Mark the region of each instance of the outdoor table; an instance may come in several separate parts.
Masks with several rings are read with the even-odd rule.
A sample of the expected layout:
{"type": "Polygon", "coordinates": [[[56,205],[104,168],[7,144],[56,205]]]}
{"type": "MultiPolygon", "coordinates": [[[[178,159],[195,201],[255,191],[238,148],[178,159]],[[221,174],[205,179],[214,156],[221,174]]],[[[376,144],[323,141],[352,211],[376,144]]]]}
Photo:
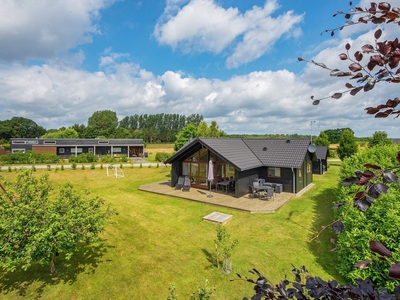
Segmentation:
{"type": "Polygon", "coordinates": [[[273,186],[263,185],[259,185],[261,186],[256,186],[253,188],[257,191],[261,191],[262,190],[266,191],[266,190],[271,187],[273,186]]]}
{"type": "Polygon", "coordinates": [[[222,182],[218,182],[217,185],[217,191],[219,187],[221,190],[225,190],[226,193],[228,193],[229,187],[231,182],[229,181],[220,181],[222,182]]]}

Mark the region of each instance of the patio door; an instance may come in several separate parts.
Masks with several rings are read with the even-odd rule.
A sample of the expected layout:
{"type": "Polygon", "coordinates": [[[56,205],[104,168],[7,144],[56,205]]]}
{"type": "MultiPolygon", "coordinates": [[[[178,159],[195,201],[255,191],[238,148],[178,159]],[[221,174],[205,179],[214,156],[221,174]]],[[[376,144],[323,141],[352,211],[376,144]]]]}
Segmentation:
{"type": "Polygon", "coordinates": [[[216,180],[216,182],[220,182],[226,180],[226,164],[224,163],[217,162],[215,167],[216,173],[215,175],[214,173],[216,180]]]}

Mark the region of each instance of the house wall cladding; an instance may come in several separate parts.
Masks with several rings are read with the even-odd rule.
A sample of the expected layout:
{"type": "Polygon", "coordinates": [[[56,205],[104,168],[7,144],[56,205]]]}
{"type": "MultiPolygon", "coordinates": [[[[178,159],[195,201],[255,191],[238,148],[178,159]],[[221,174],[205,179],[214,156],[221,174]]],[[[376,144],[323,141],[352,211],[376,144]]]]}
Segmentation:
{"type": "Polygon", "coordinates": [[[55,146],[50,146],[46,147],[38,146],[33,145],[32,147],[32,151],[38,153],[50,153],[57,154],[57,147],[55,146]]]}
{"type": "Polygon", "coordinates": [[[182,171],[182,163],[180,162],[176,162],[171,165],[171,173],[170,186],[174,188],[182,171]]]}
{"type": "Polygon", "coordinates": [[[327,169],[327,161],[325,160],[320,160],[320,159],[317,161],[313,161],[312,170],[313,174],[324,174],[324,173],[327,169]]]}
{"type": "Polygon", "coordinates": [[[252,169],[244,171],[239,171],[237,172],[236,187],[236,192],[235,197],[240,197],[244,195],[249,193],[249,186],[258,178],[261,171],[261,168],[255,168],[257,169],[252,169]]]}
{"type": "Polygon", "coordinates": [[[281,177],[279,178],[273,178],[267,176],[268,168],[265,168],[265,170],[264,177],[267,182],[276,183],[282,184],[282,191],[284,192],[293,193],[293,178],[296,171],[296,169],[293,169],[293,172],[291,168],[281,168],[281,177]]]}

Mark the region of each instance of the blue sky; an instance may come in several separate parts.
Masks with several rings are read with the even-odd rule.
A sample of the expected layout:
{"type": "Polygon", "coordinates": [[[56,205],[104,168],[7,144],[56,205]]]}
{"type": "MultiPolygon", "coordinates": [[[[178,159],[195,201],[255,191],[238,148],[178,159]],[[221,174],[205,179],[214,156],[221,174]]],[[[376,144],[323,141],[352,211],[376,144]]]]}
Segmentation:
{"type": "MultiPolygon", "coordinates": [[[[48,0],[32,1],[28,0],[0,2],[0,116],[1,121],[16,116],[28,117],[47,129],[86,123],[94,111],[109,109],[116,112],[119,118],[136,114],[177,113],[187,115],[198,113],[203,115],[206,122],[217,121],[220,128],[229,134],[238,133],[290,133],[309,134],[313,122],[313,135],[323,130],[350,127],[359,136],[371,136],[376,130],[385,130],[390,137],[398,137],[396,119],[376,120],[364,113],[364,108],[382,103],[396,96],[397,89],[393,86],[378,87],[368,93],[324,101],[318,106],[312,106],[310,96],[322,97],[344,90],[344,81],[330,78],[328,72],[309,64],[297,62],[297,57],[313,59],[332,67],[347,68],[338,58],[347,42],[355,46],[374,42],[370,31],[377,28],[351,26],[331,37],[329,33],[321,34],[324,30],[341,26],[345,22],[343,16],[331,17],[337,10],[348,11],[350,1],[228,0],[155,0],[140,1],[94,0],[66,1],[48,0]]],[[[385,35],[397,34],[398,26],[386,26],[385,35]]],[[[354,6],[369,7],[369,1],[353,2],[354,6]]],[[[400,6],[400,0],[394,0],[391,5],[400,6]]]]}

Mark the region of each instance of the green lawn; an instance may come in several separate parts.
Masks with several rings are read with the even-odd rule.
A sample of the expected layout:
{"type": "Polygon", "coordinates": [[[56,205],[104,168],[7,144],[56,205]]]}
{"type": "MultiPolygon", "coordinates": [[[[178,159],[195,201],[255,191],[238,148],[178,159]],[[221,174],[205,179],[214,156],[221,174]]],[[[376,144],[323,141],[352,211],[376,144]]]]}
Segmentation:
{"type": "MultiPolygon", "coordinates": [[[[51,276],[48,267],[35,266],[25,272],[1,273],[0,282],[2,299],[166,299],[170,283],[177,287],[178,299],[188,299],[198,285],[202,285],[206,279],[217,288],[212,299],[241,299],[252,294],[252,284],[242,281],[229,282],[237,278],[235,272],[248,277],[248,269],[256,268],[275,284],[286,276],[292,280],[292,264],[298,267],[305,265],[313,276],[319,276],[325,279],[340,278],[335,269],[335,254],[330,251],[331,230],[324,231],[318,239],[312,240],[323,225],[331,223],[333,194],[340,163],[332,163],[327,174],[314,176],[315,186],[303,196],[291,201],[275,214],[250,214],[175,198],[138,191],[138,185],[168,179],[169,170],[162,168],[124,168],[125,178],[106,177],[105,170],[78,170],[51,171],[51,179],[55,185],[68,179],[80,188],[87,188],[110,202],[119,212],[102,236],[102,242],[92,247],[82,246],[82,251],[67,261],[60,255],[57,262],[58,274],[51,276]],[[202,217],[214,211],[231,214],[234,218],[225,225],[232,238],[238,238],[239,244],[233,255],[233,273],[225,274],[215,268],[209,258],[216,237],[215,224],[202,221],[202,217]]],[[[15,173],[3,172],[3,177],[14,177],[15,173]]]]}

